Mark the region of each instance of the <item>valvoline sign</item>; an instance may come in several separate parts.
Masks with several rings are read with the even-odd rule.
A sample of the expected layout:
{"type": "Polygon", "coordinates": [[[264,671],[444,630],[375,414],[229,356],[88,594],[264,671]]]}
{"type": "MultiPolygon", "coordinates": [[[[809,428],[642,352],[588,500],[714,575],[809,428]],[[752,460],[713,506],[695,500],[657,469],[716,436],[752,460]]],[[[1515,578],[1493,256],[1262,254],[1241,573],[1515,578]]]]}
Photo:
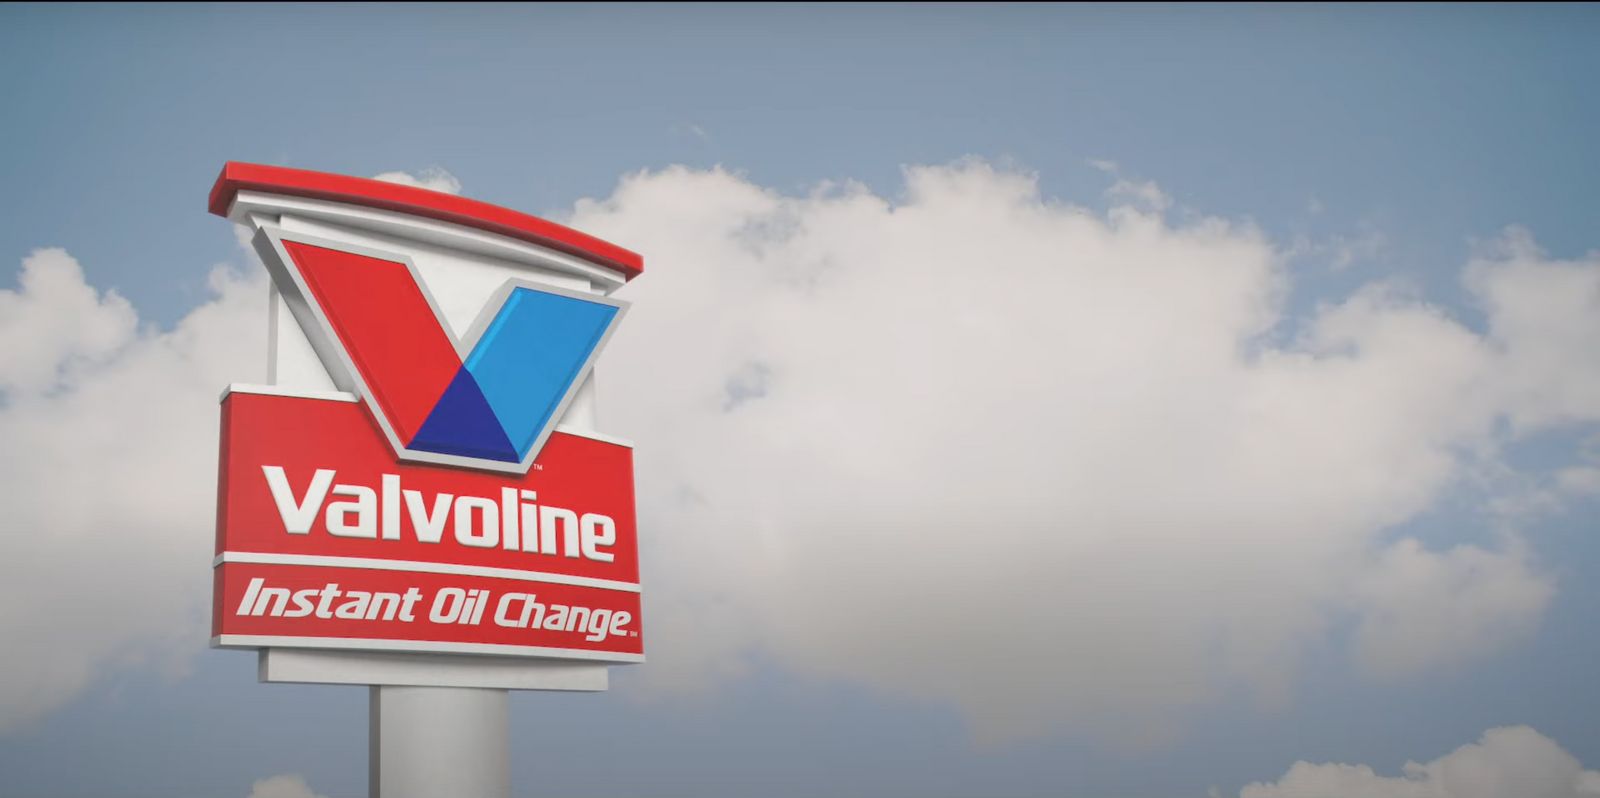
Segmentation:
{"type": "Polygon", "coordinates": [[[212,210],[255,226],[254,243],[283,301],[336,390],[317,391],[295,386],[233,386],[223,395],[213,627],[216,646],[274,646],[553,657],[629,662],[643,659],[631,444],[613,437],[560,423],[628,305],[544,269],[487,261],[481,251],[496,246],[552,268],[604,270],[589,286],[620,284],[643,268],[636,255],[551,223],[459,197],[357,178],[230,163],[212,194],[212,210]],[[418,258],[440,259],[441,241],[477,248],[459,260],[477,270],[461,279],[496,280],[469,326],[452,328],[435,293],[443,289],[460,303],[454,272],[418,269],[418,258]],[[254,208],[289,209],[274,218],[254,208]]]}

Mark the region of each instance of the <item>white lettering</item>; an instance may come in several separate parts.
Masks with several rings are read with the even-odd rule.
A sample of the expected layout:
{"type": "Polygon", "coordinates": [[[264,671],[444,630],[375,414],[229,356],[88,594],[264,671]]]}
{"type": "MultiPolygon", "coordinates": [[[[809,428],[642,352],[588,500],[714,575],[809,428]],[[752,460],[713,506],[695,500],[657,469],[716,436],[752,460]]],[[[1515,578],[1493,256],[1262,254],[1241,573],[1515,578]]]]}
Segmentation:
{"type": "Polygon", "coordinates": [[[296,591],[291,598],[295,608],[284,613],[284,617],[296,618],[310,616],[314,610],[313,597],[318,594],[319,589],[309,588],[296,591]]]}
{"type": "Polygon", "coordinates": [[[377,495],[373,489],[363,486],[339,484],[331,490],[335,496],[354,496],[356,501],[335,501],[328,504],[324,520],[329,534],[342,537],[377,539],[377,495]],[[353,523],[348,519],[352,514],[356,518],[353,523]]]}
{"type": "Polygon", "coordinates": [[[539,529],[537,497],[536,491],[524,490],[520,492],[523,502],[521,509],[521,518],[522,550],[531,553],[539,553],[539,529]]]}
{"type": "Polygon", "coordinates": [[[453,495],[446,493],[437,494],[434,498],[432,511],[428,512],[422,501],[422,493],[414,490],[404,490],[403,494],[415,534],[420,542],[436,544],[440,541],[453,495]]]}
{"type": "Polygon", "coordinates": [[[519,533],[519,522],[518,493],[517,489],[509,487],[501,488],[500,513],[503,546],[506,550],[515,551],[520,548],[519,533]]]}
{"type": "MultiPolygon", "coordinates": [[[[287,588],[265,587],[263,578],[255,577],[250,582],[236,612],[241,615],[299,618],[313,616],[324,619],[373,620],[413,622],[412,608],[424,596],[417,587],[409,587],[404,594],[389,592],[341,591],[337,583],[291,591],[287,588]],[[342,597],[343,601],[334,609],[331,604],[342,597]]],[[[487,602],[488,590],[473,590],[482,600],[477,617],[481,617],[483,604],[487,602]]],[[[461,590],[452,588],[440,593],[455,591],[452,599],[459,613],[461,590]]]]}
{"type": "Polygon", "coordinates": [[[565,531],[562,552],[569,558],[576,558],[580,556],[578,515],[572,510],[546,505],[541,507],[540,533],[541,537],[540,551],[545,554],[557,554],[556,538],[558,524],[565,531]]]}
{"type": "Polygon", "coordinates": [[[488,590],[484,589],[478,591],[478,602],[471,617],[470,624],[475,625],[480,623],[488,604],[490,594],[488,590]]]}
{"type": "Polygon", "coordinates": [[[507,593],[502,595],[497,605],[494,620],[496,625],[513,628],[524,625],[529,611],[529,597],[524,594],[516,593],[507,593]],[[522,624],[507,617],[507,610],[516,601],[523,601],[522,624]]]}
{"type": "Polygon", "coordinates": [[[551,611],[546,615],[543,628],[547,630],[562,631],[566,630],[566,624],[569,608],[565,605],[551,605],[551,611]]]}
{"type": "Polygon", "coordinates": [[[382,509],[381,513],[382,525],[382,539],[387,540],[399,540],[401,520],[400,504],[401,500],[400,477],[395,474],[383,474],[381,478],[381,485],[382,509]]]}
{"type": "Polygon", "coordinates": [[[333,599],[338,598],[341,594],[337,583],[328,583],[320,592],[320,601],[318,602],[314,615],[319,618],[328,619],[333,617],[330,605],[333,599]]]}
{"type": "Polygon", "coordinates": [[[610,546],[616,542],[615,522],[610,517],[596,513],[585,513],[580,520],[583,558],[601,562],[611,562],[615,559],[612,553],[599,551],[600,546],[610,546]]]}
{"type": "Polygon", "coordinates": [[[262,588],[256,602],[251,610],[250,614],[256,616],[267,614],[274,616],[279,616],[283,614],[285,606],[289,600],[290,591],[286,588],[262,588]],[[269,602],[271,607],[269,611],[269,602]]]}
{"type": "Polygon", "coordinates": [[[373,592],[372,597],[372,603],[365,616],[365,620],[375,620],[382,616],[382,620],[389,621],[394,619],[397,611],[401,604],[401,598],[400,594],[389,592],[373,592]]]}
{"type": "Polygon", "coordinates": [[[613,614],[608,632],[612,636],[620,635],[622,631],[622,627],[632,620],[631,613],[624,611],[618,611],[613,614]]]}
{"type": "Polygon", "coordinates": [[[258,594],[264,583],[264,578],[257,577],[252,579],[248,587],[236,613],[238,615],[243,615],[250,614],[255,603],[258,594]]]}
{"type": "Polygon", "coordinates": [[[482,548],[493,548],[499,545],[499,519],[498,504],[490,499],[464,495],[457,498],[454,505],[455,521],[455,538],[460,545],[482,548]],[[473,513],[475,509],[481,517],[481,523],[475,526],[473,522],[473,513]]]}
{"type": "Polygon", "coordinates": [[[263,473],[287,534],[308,535],[320,516],[326,534],[338,537],[400,542],[408,533],[421,543],[440,544],[448,528],[456,545],[611,563],[616,562],[617,524],[612,516],[595,512],[583,513],[568,508],[539,503],[536,491],[502,486],[494,497],[405,489],[400,474],[380,474],[378,487],[334,482],[338,472],[332,469],[316,469],[303,491],[297,494],[282,466],[262,466],[263,473]]]}
{"type": "Polygon", "coordinates": [[[303,498],[296,502],[283,467],[264,465],[262,469],[286,531],[291,534],[308,534],[336,474],[335,470],[323,469],[316,470],[303,498]]]}
{"type": "Polygon", "coordinates": [[[406,592],[403,599],[399,615],[399,619],[403,622],[413,622],[415,619],[413,612],[414,605],[423,597],[418,589],[414,587],[409,587],[406,592]]]}
{"type": "Polygon", "coordinates": [[[499,600],[493,619],[496,625],[509,628],[520,628],[582,633],[589,642],[601,642],[608,638],[631,634],[624,629],[632,619],[631,612],[555,604],[547,605],[537,602],[535,594],[505,593],[499,600]],[[520,613],[512,612],[520,603],[520,613]]]}
{"type": "Polygon", "coordinates": [[[346,591],[345,600],[334,612],[336,618],[359,620],[364,619],[367,615],[372,598],[372,594],[365,591],[346,591]]]}
{"type": "Polygon", "coordinates": [[[444,588],[438,592],[430,610],[429,620],[435,623],[445,624],[454,623],[461,614],[466,596],[465,591],[459,588],[444,588]]]}

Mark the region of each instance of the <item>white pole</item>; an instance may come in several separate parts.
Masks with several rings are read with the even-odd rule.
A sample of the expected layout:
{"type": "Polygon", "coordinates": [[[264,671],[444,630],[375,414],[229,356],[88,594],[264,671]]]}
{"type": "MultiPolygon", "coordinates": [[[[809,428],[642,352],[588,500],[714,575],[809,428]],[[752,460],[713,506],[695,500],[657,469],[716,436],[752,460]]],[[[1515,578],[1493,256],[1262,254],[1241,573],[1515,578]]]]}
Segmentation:
{"type": "Polygon", "coordinates": [[[369,794],[371,798],[510,798],[509,690],[495,689],[392,686],[372,686],[370,695],[369,766],[369,794]]]}

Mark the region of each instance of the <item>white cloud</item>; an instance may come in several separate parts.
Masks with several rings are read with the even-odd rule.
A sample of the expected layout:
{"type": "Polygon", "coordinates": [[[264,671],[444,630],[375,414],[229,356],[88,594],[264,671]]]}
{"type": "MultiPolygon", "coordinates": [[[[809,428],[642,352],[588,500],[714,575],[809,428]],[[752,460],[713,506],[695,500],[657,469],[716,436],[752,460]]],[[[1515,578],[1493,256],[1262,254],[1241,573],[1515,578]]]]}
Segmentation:
{"type": "MultiPolygon", "coordinates": [[[[1178,224],[1134,206],[1097,212],[1041,200],[1033,179],[976,162],[908,169],[905,196],[893,202],[854,184],[788,197],[724,172],[676,168],[628,177],[609,199],[579,203],[576,225],[645,253],[650,267],[625,293],[636,303],[599,369],[603,422],[636,440],[652,661],[637,672],[658,687],[704,689],[759,658],[807,675],[864,683],[892,693],[959,706],[983,734],[1026,734],[1066,724],[1108,734],[1154,734],[1236,683],[1287,696],[1299,657],[1341,617],[1355,621],[1357,662],[1385,676],[1483,655],[1538,618],[1552,585],[1510,530],[1500,545],[1429,550],[1384,535],[1431,506],[1467,472],[1495,463],[1511,417],[1517,434],[1600,419],[1586,382],[1599,367],[1575,338],[1600,313],[1595,300],[1564,299],[1542,316],[1521,310],[1557,284],[1600,272],[1595,262],[1553,263],[1525,250],[1481,256],[1468,273],[1491,321],[1484,336],[1394,286],[1372,285],[1282,336],[1283,253],[1252,227],[1196,215],[1178,224]]],[[[59,253],[31,258],[21,291],[0,293],[5,318],[79,317],[81,325],[6,326],[45,354],[0,361],[0,490],[11,507],[0,543],[0,717],[19,724],[68,699],[106,666],[196,649],[206,615],[218,390],[229,381],[260,379],[265,304],[262,278],[215,277],[217,296],[168,332],[139,327],[125,303],[87,287],[71,258],[59,253]],[[50,606],[47,624],[23,611],[50,606]]]]}
{"type": "MultiPolygon", "coordinates": [[[[908,170],[905,198],[895,202],[857,187],[792,198],[726,173],[671,169],[629,177],[611,198],[578,206],[576,225],[647,253],[648,272],[627,290],[636,307],[601,367],[603,417],[638,440],[653,659],[640,675],[668,686],[702,687],[760,657],[813,676],[864,682],[891,693],[959,705],[984,734],[1024,734],[1061,725],[1150,735],[1235,684],[1256,686],[1267,699],[1287,695],[1299,657],[1343,616],[1360,630],[1352,653],[1364,667],[1389,676],[1486,654],[1537,621],[1554,585],[1509,530],[1502,544],[1431,550],[1386,540],[1387,530],[1425,511],[1469,474],[1497,463],[1506,417],[1526,415],[1550,396],[1573,396],[1566,414],[1531,416],[1525,428],[1595,419],[1600,402],[1578,392],[1595,358],[1554,333],[1600,318],[1595,298],[1557,304],[1551,317],[1485,336],[1394,285],[1372,285],[1282,335],[1283,256],[1254,228],[1204,216],[1177,225],[1133,206],[1101,213],[1042,200],[1030,178],[975,163],[908,170]]],[[[1519,273],[1547,266],[1503,259],[1475,264],[1474,291],[1490,307],[1527,288],[1519,273]]],[[[1569,266],[1574,276],[1600,273],[1590,261],[1569,266]]]]}
{"type": "Polygon", "coordinates": [[[698,124],[692,123],[675,123],[669,127],[669,132],[678,135],[683,135],[694,139],[702,143],[709,143],[710,139],[709,133],[705,128],[698,124]]]}
{"type": "Polygon", "coordinates": [[[1147,211],[1165,211],[1172,205],[1172,199],[1153,181],[1140,181],[1125,179],[1119,179],[1105,192],[1113,201],[1134,206],[1147,211]]]}
{"type": "Polygon", "coordinates": [[[392,171],[376,175],[373,179],[452,194],[459,194],[462,187],[458,179],[448,171],[437,167],[432,167],[421,171],[415,175],[401,171],[392,171]]]}
{"type": "Polygon", "coordinates": [[[1388,677],[1422,674],[1495,649],[1518,636],[1532,631],[1530,622],[1537,619],[1552,596],[1554,586],[1549,579],[1531,570],[1522,546],[1514,541],[1503,551],[1492,552],[1468,545],[1443,552],[1428,552],[1416,541],[1408,538],[1388,547],[1355,586],[1357,601],[1362,610],[1355,636],[1355,652],[1360,663],[1370,671],[1388,677]]]}
{"type": "Polygon", "coordinates": [[[215,271],[210,282],[215,296],[167,332],[141,327],[124,299],[86,286],[78,263],[60,250],[44,250],[25,259],[20,291],[0,291],[0,479],[5,510],[0,546],[0,730],[27,722],[74,695],[108,665],[146,662],[179,667],[203,642],[214,507],[218,394],[226,382],[259,377],[264,365],[265,280],[215,271]]]}
{"type": "Polygon", "coordinates": [[[1589,798],[1600,795],[1600,772],[1585,770],[1579,761],[1552,740],[1525,726],[1490,729],[1478,743],[1467,745],[1426,764],[1407,762],[1400,776],[1382,776],[1366,765],[1296,763],[1278,782],[1251,784],[1242,790],[1239,798],[1513,798],[1589,798]]]}
{"type": "Polygon", "coordinates": [[[248,798],[326,798],[313,791],[301,776],[284,774],[256,781],[248,798]]]}
{"type": "Polygon", "coordinates": [[[1600,468],[1589,466],[1575,466],[1561,471],[1558,475],[1558,484],[1562,490],[1572,494],[1587,495],[1600,494],[1600,468]]]}
{"type": "Polygon", "coordinates": [[[1370,223],[1361,223],[1352,233],[1335,233],[1315,238],[1305,234],[1297,234],[1283,251],[1286,260],[1294,262],[1313,262],[1322,264],[1332,271],[1342,271],[1358,263],[1367,263],[1380,260],[1386,255],[1390,245],[1388,235],[1370,223]]]}
{"type": "Polygon", "coordinates": [[[1172,204],[1171,198],[1155,181],[1130,179],[1122,176],[1120,166],[1114,161],[1099,159],[1090,159],[1088,165],[1115,178],[1115,182],[1105,190],[1105,196],[1117,205],[1131,206],[1139,211],[1160,212],[1169,209],[1172,204]]]}
{"type": "Polygon", "coordinates": [[[1328,245],[1331,252],[1330,266],[1336,270],[1342,270],[1357,262],[1371,260],[1383,254],[1388,246],[1387,235],[1376,229],[1368,227],[1353,235],[1334,235],[1328,245]]]}
{"type": "Polygon", "coordinates": [[[102,296],[84,282],[78,265],[64,250],[54,248],[37,250],[23,260],[19,281],[20,291],[0,291],[0,391],[37,391],[51,386],[67,376],[64,372],[93,366],[116,352],[132,335],[137,316],[125,299],[110,291],[102,296]]]}
{"type": "Polygon", "coordinates": [[[1467,283],[1488,314],[1490,324],[1489,341],[1497,355],[1496,388],[1508,395],[1501,399],[1513,423],[1522,428],[1541,428],[1552,424],[1600,421],[1600,358],[1595,357],[1595,342],[1600,340],[1600,252],[1578,261],[1549,260],[1525,229],[1514,228],[1482,248],[1466,269],[1467,283]]]}

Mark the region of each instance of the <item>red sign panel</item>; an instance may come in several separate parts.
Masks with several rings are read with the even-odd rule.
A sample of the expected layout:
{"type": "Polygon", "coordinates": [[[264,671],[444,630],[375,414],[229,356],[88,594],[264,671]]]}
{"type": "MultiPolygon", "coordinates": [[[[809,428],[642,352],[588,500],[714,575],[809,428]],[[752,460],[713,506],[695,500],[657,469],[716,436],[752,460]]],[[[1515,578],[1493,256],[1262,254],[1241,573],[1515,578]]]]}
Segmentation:
{"type": "Polygon", "coordinates": [[[289,646],[558,656],[636,662],[642,657],[631,447],[611,440],[556,431],[525,476],[397,461],[363,405],[351,401],[232,392],[223,401],[215,602],[212,633],[219,646],[289,646]]]}

